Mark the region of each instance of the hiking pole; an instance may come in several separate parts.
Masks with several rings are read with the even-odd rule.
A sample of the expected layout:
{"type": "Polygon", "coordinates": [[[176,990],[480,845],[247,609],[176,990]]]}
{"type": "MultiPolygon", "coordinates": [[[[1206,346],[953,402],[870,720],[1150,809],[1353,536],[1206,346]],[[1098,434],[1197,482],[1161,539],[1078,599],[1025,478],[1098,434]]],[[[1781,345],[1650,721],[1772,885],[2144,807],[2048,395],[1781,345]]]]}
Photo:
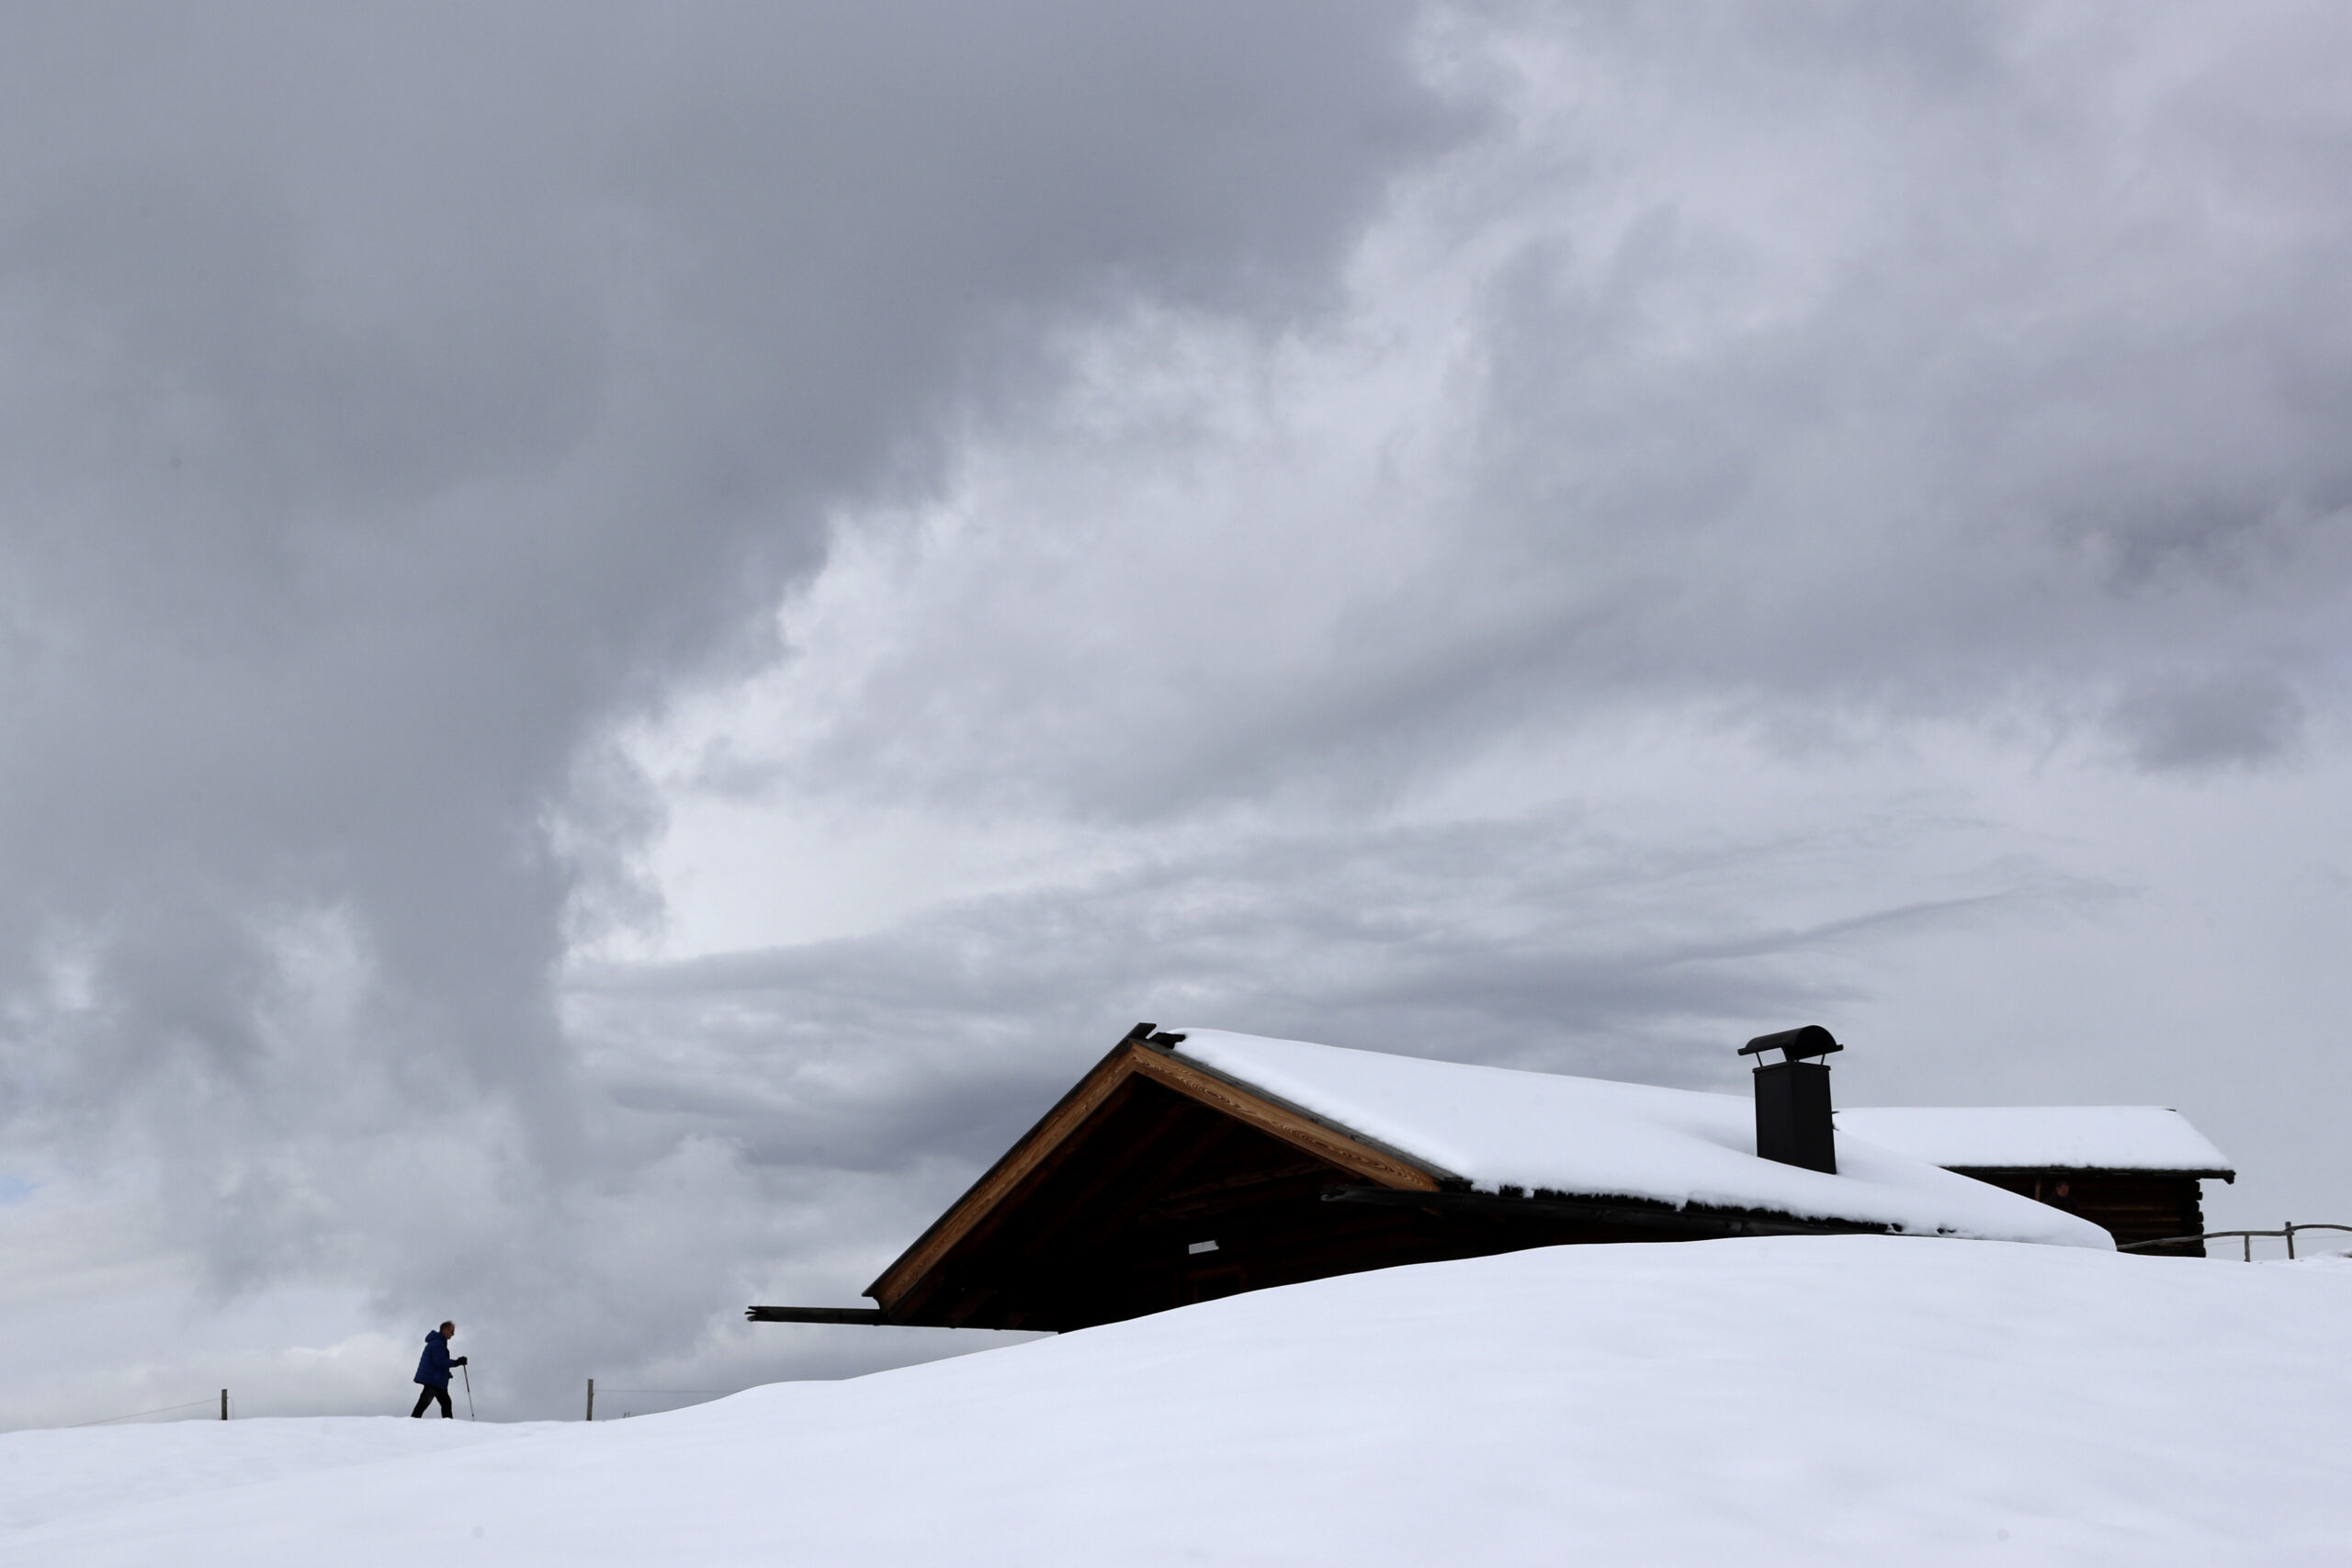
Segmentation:
{"type": "Polygon", "coordinates": [[[469,1367],[461,1366],[459,1370],[463,1375],[469,1401],[469,1419],[476,1419],[473,1399],[470,1388],[469,1367]]]}

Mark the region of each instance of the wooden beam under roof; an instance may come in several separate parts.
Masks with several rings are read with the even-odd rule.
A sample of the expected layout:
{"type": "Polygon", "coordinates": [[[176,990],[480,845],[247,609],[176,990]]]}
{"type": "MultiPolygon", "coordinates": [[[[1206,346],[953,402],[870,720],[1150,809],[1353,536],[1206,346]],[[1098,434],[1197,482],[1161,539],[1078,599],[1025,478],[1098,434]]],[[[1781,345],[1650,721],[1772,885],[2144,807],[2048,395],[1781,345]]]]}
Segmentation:
{"type": "Polygon", "coordinates": [[[893,1322],[885,1313],[874,1308],[802,1307],[777,1305],[752,1305],[746,1308],[746,1320],[755,1322],[884,1325],[893,1322]]]}
{"type": "Polygon", "coordinates": [[[1865,1235],[1901,1234],[1889,1225],[1841,1221],[1806,1221],[1784,1214],[1691,1205],[1678,1207],[1656,1201],[1634,1199],[1590,1199],[1565,1194],[1498,1194],[1475,1191],[1403,1192],[1386,1189],[1331,1186],[1319,1194],[1324,1202],[1411,1208],[1440,1215],[1510,1221],[1555,1219],[1601,1225],[1675,1232],[1707,1237],[1865,1235]]]}

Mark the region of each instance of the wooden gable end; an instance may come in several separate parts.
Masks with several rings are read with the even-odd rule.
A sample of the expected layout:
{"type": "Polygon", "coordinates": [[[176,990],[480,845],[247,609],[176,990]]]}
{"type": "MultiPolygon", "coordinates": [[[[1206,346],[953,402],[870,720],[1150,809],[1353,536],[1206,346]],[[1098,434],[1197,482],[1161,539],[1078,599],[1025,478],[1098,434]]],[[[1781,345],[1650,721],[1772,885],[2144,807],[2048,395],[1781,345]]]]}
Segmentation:
{"type": "Polygon", "coordinates": [[[1448,1175],[1139,1040],[1129,1039],[1107,1055],[867,1289],[888,1322],[954,1326],[1063,1329],[1112,1321],[1271,1283],[1314,1278],[1400,1259],[1352,1260],[1367,1246],[1363,1233],[1396,1229],[1399,1218],[1375,1210],[1338,1211],[1320,1197],[1332,1185],[1434,1192],[1448,1175]]]}

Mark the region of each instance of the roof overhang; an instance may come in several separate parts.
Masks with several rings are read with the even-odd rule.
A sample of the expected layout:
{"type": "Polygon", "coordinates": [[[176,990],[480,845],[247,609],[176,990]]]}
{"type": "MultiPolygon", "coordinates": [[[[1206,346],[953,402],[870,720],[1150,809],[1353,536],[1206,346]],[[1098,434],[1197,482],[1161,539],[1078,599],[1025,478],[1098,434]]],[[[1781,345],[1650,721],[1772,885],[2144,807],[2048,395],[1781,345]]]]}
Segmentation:
{"type": "Polygon", "coordinates": [[[2041,1164],[2030,1166],[1955,1164],[1944,1167],[1957,1174],[1982,1179],[1991,1178],[2054,1178],[2070,1179],[2090,1177],[2218,1179],[2233,1184],[2236,1171],[2224,1168],[2181,1168],[2079,1164],[2068,1165],[2041,1164]]]}
{"type": "Polygon", "coordinates": [[[1809,1221],[1769,1211],[1726,1209],[1698,1205],[1674,1206],[1650,1200],[1583,1196],[1549,1192],[1524,1195],[1452,1190],[1419,1192],[1365,1188],[1330,1188],[1322,1192],[1322,1201],[1423,1209],[1432,1213],[1493,1219],[1550,1218],[1655,1233],[1665,1230],[1695,1239],[1770,1235],[1903,1235],[1889,1225],[1834,1220],[1809,1221]]]}

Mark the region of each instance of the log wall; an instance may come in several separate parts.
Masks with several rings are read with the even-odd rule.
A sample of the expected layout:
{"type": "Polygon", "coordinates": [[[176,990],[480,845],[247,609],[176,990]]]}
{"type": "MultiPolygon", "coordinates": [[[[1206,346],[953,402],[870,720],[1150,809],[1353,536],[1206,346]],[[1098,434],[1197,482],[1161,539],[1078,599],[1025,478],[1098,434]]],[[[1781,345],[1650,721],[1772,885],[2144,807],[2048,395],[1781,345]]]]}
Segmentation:
{"type": "MultiPolygon", "coordinates": [[[[1953,1168],[1958,1172],[2084,1217],[2108,1230],[2120,1245],[2200,1234],[2205,1230],[2199,1178],[2187,1173],[1953,1168]]],[[[2173,1247],[2151,1249],[2151,1255],[2205,1257],[2202,1243],[2188,1243],[2173,1247]]]]}

